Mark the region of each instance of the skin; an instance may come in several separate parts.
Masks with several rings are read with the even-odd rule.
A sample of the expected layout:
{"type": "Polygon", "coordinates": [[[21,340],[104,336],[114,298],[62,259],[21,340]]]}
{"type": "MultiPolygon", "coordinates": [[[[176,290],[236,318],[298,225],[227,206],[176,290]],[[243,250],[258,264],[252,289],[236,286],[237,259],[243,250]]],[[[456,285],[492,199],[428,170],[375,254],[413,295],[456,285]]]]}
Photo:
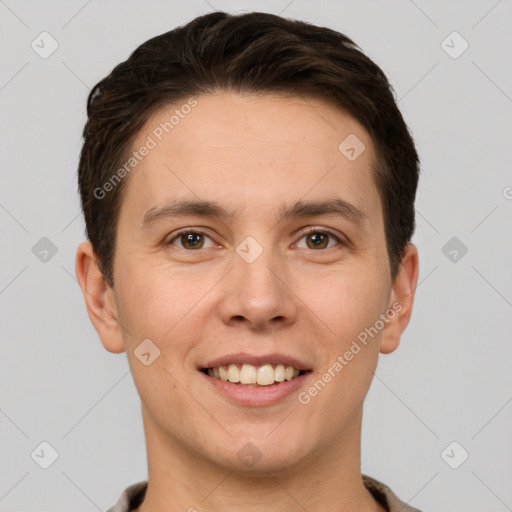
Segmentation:
{"type": "MultiPolygon", "coordinates": [[[[242,95],[223,92],[196,98],[198,105],[132,170],[120,213],[114,265],[114,287],[109,287],[97,267],[91,243],[83,242],[77,250],[76,271],[89,315],[106,350],[115,353],[126,352],[140,398],[147,446],[149,481],[146,499],[137,511],[259,511],[338,510],[384,511],[362,484],[360,465],[362,407],[381,353],[394,352],[410,319],[418,274],[417,247],[408,244],[396,279],[391,279],[380,200],[370,169],[376,158],[370,136],[356,120],[323,100],[273,95],[242,95]],[[242,406],[220,395],[196,368],[220,356],[241,352],[259,355],[278,351],[306,362],[313,371],[299,391],[307,390],[347,350],[360,332],[371,326],[397,301],[402,309],[306,406],[298,402],[296,392],[274,405],[259,407],[242,406]],[[234,213],[231,218],[173,217],[161,219],[145,230],[141,226],[145,212],[177,198],[217,200],[234,213]],[[337,215],[280,219],[277,208],[301,200],[321,200],[339,197],[360,209],[367,217],[361,224],[337,215]],[[349,134],[356,134],[367,149],[352,163],[337,148],[349,134]],[[144,366],[134,355],[134,349],[148,337],[161,351],[151,366],[144,366]],[[264,251],[253,263],[247,263],[235,250],[248,235],[254,238],[264,251]],[[249,442],[258,448],[262,459],[248,468],[236,454],[249,442]],[[201,249],[191,248],[175,232],[188,226],[207,236],[199,237],[201,249]],[[340,238],[324,237],[319,249],[303,230],[316,227],[317,237],[328,230],[340,238]]],[[[139,148],[154,128],[170,118],[177,105],[161,108],[140,132],[132,147],[139,148]]]]}

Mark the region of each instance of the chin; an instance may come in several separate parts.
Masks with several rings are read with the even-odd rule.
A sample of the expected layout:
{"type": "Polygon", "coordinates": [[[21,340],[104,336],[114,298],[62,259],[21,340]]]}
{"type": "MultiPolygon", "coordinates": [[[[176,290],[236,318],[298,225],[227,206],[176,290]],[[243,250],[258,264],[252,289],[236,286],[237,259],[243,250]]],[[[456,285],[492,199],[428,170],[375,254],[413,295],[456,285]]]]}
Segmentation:
{"type": "Polygon", "coordinates": [[[308,446],[303,442],[307,437],[302,436],[298,430],[283,429],[279,431],[280,426],[274,431],[271,431],[278,425],[274,423],[270,428],[252,425],[245,431],[239,429],[237,434],[227,440],[226,446],[218,449],[223,451],[223,464],[226,469],[240,473],[246,473],[251,475],[282,472],[299,463],[308,454],[308,446]]]}

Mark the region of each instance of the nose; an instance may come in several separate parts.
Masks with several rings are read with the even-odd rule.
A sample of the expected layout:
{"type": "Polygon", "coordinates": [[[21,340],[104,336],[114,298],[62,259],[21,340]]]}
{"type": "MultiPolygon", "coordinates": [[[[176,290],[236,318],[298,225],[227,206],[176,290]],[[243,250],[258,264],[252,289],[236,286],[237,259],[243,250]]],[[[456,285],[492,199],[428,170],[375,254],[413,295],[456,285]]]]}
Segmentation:
{"type": "Polygon", "coordinates": [[[249,263],[236,254],[234,258],[234,267],[223,282],[224,292],[220,307],[221,318],[226,325],[245,325],[250,329],[260,331],[268,329],[273,330],[280,326],[291,325],[297,318],[297,300],[287,279],[287,273],[278,263],[270,251],[264,251],[255,261],[249,263]]]}

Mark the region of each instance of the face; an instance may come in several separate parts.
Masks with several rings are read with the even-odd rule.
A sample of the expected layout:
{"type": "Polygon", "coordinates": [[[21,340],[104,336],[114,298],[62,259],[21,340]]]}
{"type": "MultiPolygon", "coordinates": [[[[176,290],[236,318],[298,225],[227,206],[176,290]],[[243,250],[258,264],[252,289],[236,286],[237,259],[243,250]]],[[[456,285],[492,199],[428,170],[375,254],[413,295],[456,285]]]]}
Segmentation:
{"type": "Polygon", "coordinates": [[[197,104],[165,133],[161,127],[180,106],[172,105],[157,112],[140,133],[132,148],[141,148],[150,138],[156,143],[131,172],[120,212],[114,266],[114,288],[105,288],[105,305],[117,322],[93,319],[105,347],[114,353],[125,350],[141,400],[145,424],[168,446],[230,469],[247,470],[249,457],[257,457],[257,468],[266,471],[307,463],[334,445],[340,434],[356,425],[380,353],[393,351],[408,320],[415,276],[414,264],[406,276],[391,280],[380,199],[371,172],[376,158],[370,137],[356,120],[321,100],[223,93],[196,97],[197,104]],[[366,146],[357,158],[338,147],[351,134],[366,146]],[[229,383],[225,379],[249,382],[255,378],[256,384],[229,383]]]}

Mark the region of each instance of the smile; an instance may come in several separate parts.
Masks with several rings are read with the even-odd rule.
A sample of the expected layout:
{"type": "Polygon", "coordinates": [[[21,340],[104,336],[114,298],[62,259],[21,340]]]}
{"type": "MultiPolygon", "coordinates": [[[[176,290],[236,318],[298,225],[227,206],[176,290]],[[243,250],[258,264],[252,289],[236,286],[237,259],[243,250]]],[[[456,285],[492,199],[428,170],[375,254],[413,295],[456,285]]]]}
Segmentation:
{"type": "Polygon", "coordinates": [[[289,365],[279,364],[265,364],[258,366],[246,363],[242,364],[231,363],[231,364],[202,369],[204,373],[211,377],[234,384],[251,387],[264,386],[269,386],[292,380],[306,372],[289,365]]]}

